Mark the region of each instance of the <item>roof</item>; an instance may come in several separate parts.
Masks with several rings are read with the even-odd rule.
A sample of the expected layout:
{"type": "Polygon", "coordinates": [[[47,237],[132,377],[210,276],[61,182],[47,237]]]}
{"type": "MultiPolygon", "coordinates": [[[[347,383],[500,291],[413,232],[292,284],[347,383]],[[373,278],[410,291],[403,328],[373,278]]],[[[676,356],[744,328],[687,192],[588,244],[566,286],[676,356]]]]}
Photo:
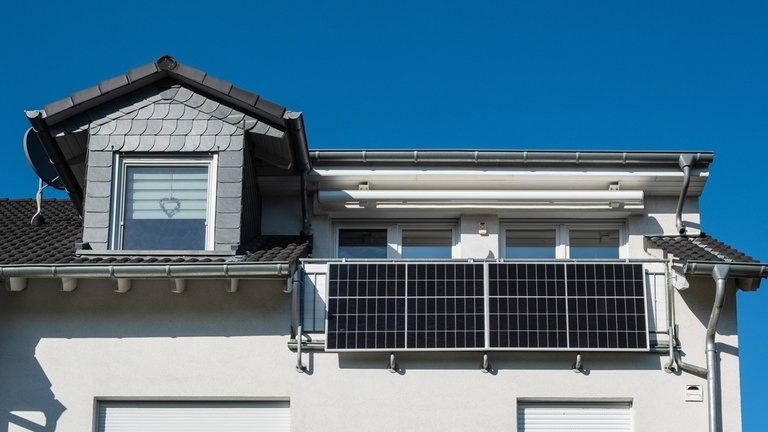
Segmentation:
{"type": "Polygon", "coordinates": [[[660,249],[666,254],[672,255],[677,260],[687,262],[698,261],[732,263],[757,263],[758,261],[738,250],[714,238],[703,233],[696,236],[649,236],[645,237],[645,249],[660,249]]]}
{"type": "Polygon", "coordinates": [[[309,169],[309,159],[302,113],[289,111],[285,107],[262,98],[258,95],[237,87],[226,81],[210,76],[206,72],[178,63],[173,57],[165,55],[155,62],[138,67],[116,77],[103,81],[97,85],[77,92],[66,98],[47,104],[43,111],[27,111],[27,117],[40,140],[69,196],[79,211],[83,209],[84,187],[77,174],[82,167],[78,168],[86,158],[86,139],[77,139],[77,131],[69,130],[67,121],[91,110],[97,110],[109,102],[135,93],[161,81],[177,82],[223,105],[237,110],[285,133],[285,139],[296,162],[296,170],[305,171],[309,169]],[[62,127],[66,130],[64,136],[56,137],[55,131],[62,127]]]}
{"type": "Polygon", "coordinates": [[[124,95],[130,90],[169,77],[185,83],[199,90],[222,97],[235,105],[280,124],[285,123],[283,118],[287,111],[285,107],[265,99],[256,94],[235,86],[231,83],[209,75],[205,72],[179,63],[172,56],[164,55],[154,62],[137,67],[121,75],[105,80],[94,86],[77,92],[63,99],[45,105],[46,122],[49,126],[53,124],[112,98],[124,95]]]}
{"type": "Polygon", "coordinates": [[[0,266],[80,264],[135,264],[139,265],[152,264],[177,264],[228,263],[246,262],[250,263],[285,262],[295,266],[299,259],[308,255],[311,247],[311,238],[301,236],[260,236],[249,241],[233,256],[214,255],[210,256],[146,255],[77,255],[77,244],[82,237],[82,221],[71,201],[65,200],[47,199],[43,201],[42,208],[45,222],[39,226],[32,226],[31,220],[36,211],[36,202],[31,199],[1,199],[0,204],[0,218],[3,222],[0,226],[0,266]]]}

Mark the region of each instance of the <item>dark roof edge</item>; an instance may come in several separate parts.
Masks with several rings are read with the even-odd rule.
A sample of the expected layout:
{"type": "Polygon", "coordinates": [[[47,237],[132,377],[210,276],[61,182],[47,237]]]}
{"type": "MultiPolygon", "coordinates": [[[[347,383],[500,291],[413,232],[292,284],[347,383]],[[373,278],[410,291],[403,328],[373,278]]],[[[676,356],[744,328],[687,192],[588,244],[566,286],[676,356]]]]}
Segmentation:
{"type": "Polygon", "coordinates": [[[173,57],[166,55],[159,58],[156,62],[137,67],[123,74],[103,81],[97,85],[74,93],[68,97],[48,104],[44,107],[46,125],[52,126],[95,106],[123,95],[135,89],[140,88],[167,77],[183,82],[196,90],[204,92],[218,98],[260,118],[284,128],[286,108],[263,98],[246,90],[239,88],[228,82],[209,75],[205,72],[176,62],[173,57]]]}
{"type": "Polygon", "coordinates": [[[26,113],[29,121],[33,128],[37,133],[44,148],[56,170],[72,202],[80,215],[82,216],[83,205],[84,201],[83,191],[79,186],[74,174],[60,148],[56,143],[50,132],[49,128],[41,112],[37,111],[31,111],[26,113]]]}
{"type": "Polygon", "coordinates": [[[553,151],[541,150],[529,151],[511,150],[507,151],[493,150],[472,151],[460,150],[314,150],[309,153],[312,165],[357,165],[366,164],[413,165],[417,164],[450,165],[515,165],[524,166],[528,165],[609,166],[668,165],[680,169],[681,155],[690,154],[694,156],[694,168],[707,168],[714,159],[714,153],[710,151],[634,151],[630,152],[620,151],[553,151]]]}

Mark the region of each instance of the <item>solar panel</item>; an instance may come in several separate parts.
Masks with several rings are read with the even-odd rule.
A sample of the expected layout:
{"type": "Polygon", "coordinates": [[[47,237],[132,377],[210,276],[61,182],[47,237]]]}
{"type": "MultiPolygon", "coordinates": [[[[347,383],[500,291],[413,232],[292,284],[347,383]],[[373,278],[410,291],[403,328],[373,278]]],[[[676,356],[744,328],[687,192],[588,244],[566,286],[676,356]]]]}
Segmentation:
{"type": "Polygon", "coordinates": [[[645,305],[644,275],[641,264],[619,263],[490,263],[489,268],[489,347],[501,349],[566,350],[645,350],[649,347],[645,305]]]}
{"type": "Polygon", "coordinates": [[[460,263],[331,263],[329,269],[328,316],[326,346],[328,350],[453,349],[481,348],[485,346],[484,275],[483,264],[460,263]]]}
{"type": "Polygon", "coordinates": [[[643,264],[623,263],[430,263],[405,263],[329,263],[328,290],[328,310],[326,348],[330,350],[407,350],[495,349],[502,350],[648,350],[648,336],[643,264]]]}
{"type": "Polygon", "coordinates": [[[407,281],[407,347],[415,349],[428,349],[481,348],[485,346],[484,333],[485,326],[484,295],[484,274],[482,264],[454,263],[425,263],[409,265],[407,281]]]}
{"type": "Polygon", "coordinates": [[[406,264],[383,263],[329,264],[328,289],[328,315],[326,344],[328,349],[377,350],[405,349],[406,264]]]}
{"type": "Polygon", "coordinates": [[[569,349],[566,292],[565,265],[561,264],[527,263],[504,263],[489,265],[489,308],[490,348],[536,348],[569,349]]]}
{"type": "Polygon", "coordinates": [[[566,264],[568,292],[569,347],[581,349],[603,349],[644,350],[649,347],[646,316],[644,274],[641,264],[593,264],[566,264]]]}

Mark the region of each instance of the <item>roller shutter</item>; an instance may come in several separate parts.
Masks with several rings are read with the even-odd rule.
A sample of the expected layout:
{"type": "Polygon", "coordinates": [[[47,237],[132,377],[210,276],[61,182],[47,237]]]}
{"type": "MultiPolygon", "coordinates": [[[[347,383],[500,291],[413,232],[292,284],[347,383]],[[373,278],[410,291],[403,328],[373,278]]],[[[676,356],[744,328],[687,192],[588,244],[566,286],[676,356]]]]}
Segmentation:
{"type": "Polygon", "coordinates": [[[99,403],[97,432],[256,432],[286,432],[290,430],[289,402],[115,402],[107,401],[99,403]]]}
{"type": "Polygon", "coordinates": [[[518,432],[558,432],[562,431],[603,432],[632,432],[631,403],[602,402],[598,403],[542,402],[527,402],[518,404],[518,432]]]}

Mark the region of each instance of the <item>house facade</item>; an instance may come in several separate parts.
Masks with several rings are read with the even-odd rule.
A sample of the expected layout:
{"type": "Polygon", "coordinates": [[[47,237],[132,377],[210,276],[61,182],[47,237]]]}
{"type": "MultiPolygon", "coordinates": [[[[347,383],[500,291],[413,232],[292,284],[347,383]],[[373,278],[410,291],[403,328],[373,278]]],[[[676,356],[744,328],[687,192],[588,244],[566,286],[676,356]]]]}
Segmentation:
{"type": "Polygon", "coordinates": [[[359,150],[309,150],[302,115],[166,56],[27,114],[32,127],[26,143],[36,170],[52,186],[66,189],[71,200],[0,200],[0,275],[7,289],[0,293],[0,397],[0,431],[152,431],[541,430],[740,430],[739,367],[735,301],[737,290],[754,291],[768,274],[768,266],[703,233],[697,204],[715,157],[711,152],[674,152],[359,150]]]}

